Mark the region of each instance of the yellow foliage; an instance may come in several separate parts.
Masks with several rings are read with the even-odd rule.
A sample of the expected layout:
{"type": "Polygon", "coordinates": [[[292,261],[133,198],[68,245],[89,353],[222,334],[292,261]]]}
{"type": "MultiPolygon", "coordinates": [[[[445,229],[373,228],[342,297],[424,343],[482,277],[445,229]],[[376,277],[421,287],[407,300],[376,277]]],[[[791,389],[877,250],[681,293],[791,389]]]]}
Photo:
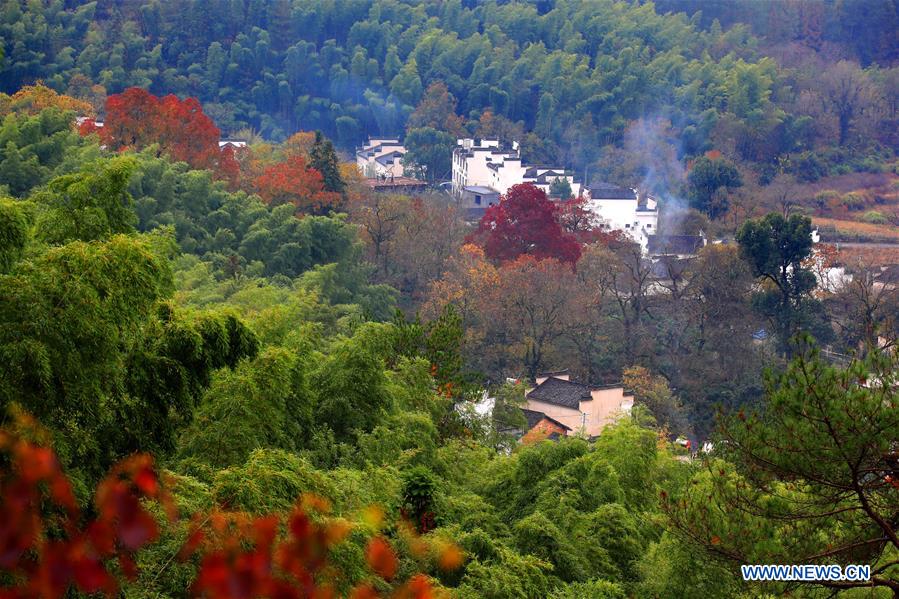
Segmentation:
{"type": "Polygon", "coordinates": [[[94,108],[87,102],[62,94],[61,94],[39,82],[34,85],[23,87],[11,96],[4,94],[0,95],[0,115],[15,113],[36,114],[47,108],[55,107],[65,111],[71,111],[80,116],[95,117],[94,108]]]}

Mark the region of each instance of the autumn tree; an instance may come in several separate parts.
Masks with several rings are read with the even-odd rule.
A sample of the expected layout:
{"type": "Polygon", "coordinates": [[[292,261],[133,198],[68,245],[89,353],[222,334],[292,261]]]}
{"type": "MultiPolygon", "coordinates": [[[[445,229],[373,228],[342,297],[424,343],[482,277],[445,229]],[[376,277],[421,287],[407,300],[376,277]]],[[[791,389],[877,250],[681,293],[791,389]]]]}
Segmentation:
{"type": "Polygon", "coordinates": [[[327,212],[340,201],[340,194],[326,191],[321,173],[310,167],[302,156],[292,156],[286,160],[268,167],[255,181],[255,188],[264,201],[275,206],[289,203],[294,205],[300,213],[320,214],[327,212]]]}
{"type": "Polygon", "coordinates": [[[35,115],[48,108],[56,108],[65,112],[71,112],[78,116],[87,117],[92,117],[96,114],[90,103],[59,93],[40,82],[33,85],[28,85],[21,88],[12,95],[0,94],[0,116],[5,115],[11,112],[35,115]]]}
{"type": "Polygon", "coordinates": [[[664,427],[672,432],[679,433],[685,432],[686,423],[680,403],[664,377],[654,374],[646,368],[641,366],[633,366],[625,369],[622,374],[622,383],[624,387],[634,392],[635,400],[646,407],[655,418],[659,426],[664,427]]]}
{"type": "Polygon", "coordinates": [[[184,161],[196,168],[214,168],[219,158],[218,144],[220,132],[211,119],[203,113],[202,107],[196,98],[180,99],[173,94],[160,98],[140,88],[132,87],[119,94],[110,95],[106,104],[106,118],[100,131],[101,139],[110,149],[119,150],[128,148],[141,149],[153,144],[159,145],[158,155],[167,154],[176,160],[184,161]]]}
{"type": "Polygon", "coordinates": [[[511,349],[517,353],[527,375],[531,380],[541,371],[547,368],[554,344],[566,331],[567,316],[573,299],[571,290],[574,285],[574,275],[566,265],[553,258],[539,259],[529,255],[523,255],[499,268],[499,311],[496,315],[507,328],[514,344],[511,349]]]}
{"type": "Polygon", "coordinates": [[[470,353],[477,356],[488,372],[498,376],[524,373],[532,377],[554,359],[558,343],[571,325],[569,316],[576,300],[574,290],[576,282],[570,265],[551,258],[540,259],[525,255],[497,266],[491,263],[479,247],[466,244],[458,255],[449,261],[447,271],[443,278],[433,283],[424,310],[425,315],[437,316],[448,303],[455,305],[463,319],[467,347],[470,353]]]}
{"type": "Polygon", "coordinates": [[[456,114],[457,100],[449,91],[445,83],[438,80],[429,85],[416,109],[409,117],[407,124],[407,131],[423,128],[432,128],[449,134],[455,137],[459,137],[465,134],[462,118],[456,114]]]}
{"type": "Polygon", "coordinates": [[[529,255],[539,259],[551,258],[570,263],[577,262],[581,252],[577,238],[563,230],[557,219],[558,206],[547,198],[545,192],[531,184],[514,185],[497,205],[488,208],[472,238],[483,245],[486,255],[491,259],[498,262],[513,260],[522,255],[529,255]]]}
{"type": "Polygon", "coordinates": [[[487,109],[481,115],[478,121],[478,126],[474,134],[480,138],[497,139],[507,143],[516,142],[522,142],[525,137],[524,126],[520,123],[515,123],[503,116],[495,114],[491,109],[487,109]]]}
{"type": "Polygon", "coordinates": [[[854,62],[843,60],[825,71],[819,81],[822,87],[821,101],[831,115],[836,118],[838,133],[838,142],[841,147],[849,142],[851,133],[859,118],[872,108],[875,99],[876,91],[867,73],[854,62]]]}

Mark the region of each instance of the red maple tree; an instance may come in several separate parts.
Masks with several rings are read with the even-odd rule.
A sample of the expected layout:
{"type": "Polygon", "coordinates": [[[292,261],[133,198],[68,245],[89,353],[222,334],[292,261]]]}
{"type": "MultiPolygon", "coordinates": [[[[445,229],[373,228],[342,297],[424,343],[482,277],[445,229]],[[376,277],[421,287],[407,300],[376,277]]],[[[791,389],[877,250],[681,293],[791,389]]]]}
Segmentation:
{"type": "Polygon", "coordinates": [[[550,258],[573,264],[580,258],[581,250],[577,237],[565,231],[559,221],[559,206],[548,198],[545,192],[532,184],[513,185],[498,204],[488,208],[471,240],[480,244],[483,248],[487,257],[496,262],[503,262],[514,260],[523,255],[529,255],[539,259],[550,258]]]}
{"type": "Polygon", "coordinates": [[[301,155],[293,155],[283,161],[267,167],[254,181],[255,190],[267,203],[277,205],[288,203],[294,204],[299,212],[315,214],[325,213],[340,202],[341,198],[339,193],[325,191],[322,174],[310,167],[301,155]]]}
{"type": "Polygon", "coordinates": [[[106,119],[104,125],[99,131],[101,141],[112,150],[135,149],[139,150],[154,144],[159,146],[158,155],[166,154],[175,160],[186,162],[196,169],[216,169],[221,155],[218,146],[220,132],[213,122],[203,111],[200,102],[195,98],[189,97],[182,100],[171,94],[160,98],[141,88],[132,87],[119,94],[110,95],[106,102],[106,119]]]}
{"type": "MultiPolygon", "coordinates": [[[[94,500],[96,517],[88,523],[83,522],[72,487],[51,448],[0,429],[0,515],[0,572],[9,573],[12,583],[0,590],[0,596],[15,598],[61,598],[71,587],[85,593],[102,592],[110,596],[116,592],[118,585],[107,564],[115,559],[126,577],[133,578],[136,574],[134,555],[137,550],[155,540],[159,534],[157,522],[141,503],[145,499],[161,501],[171,508],[172,504],[161,486],[150,456],[138,455],[119,463],[97,487],[94,500]]],[[[45,435],[30,417],[19,413],[16,417],[18,426],[32,436],[45,435]]]]}
{"type": "Polygon", "coordinates": [[[228,186],[229,190],[234,191],[239,189],[241,180],[241,165],[237,158],[236,153],[233,147],[229,145],[222,149],[219,157],[216,172],[217,178],[226,181],[228,186]]]}

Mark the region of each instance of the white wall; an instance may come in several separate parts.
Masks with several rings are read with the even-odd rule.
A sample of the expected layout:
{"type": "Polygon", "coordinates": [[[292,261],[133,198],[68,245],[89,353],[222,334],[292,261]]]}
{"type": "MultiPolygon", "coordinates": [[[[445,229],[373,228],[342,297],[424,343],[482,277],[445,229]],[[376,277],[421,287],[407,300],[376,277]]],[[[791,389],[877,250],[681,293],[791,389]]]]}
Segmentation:
{"type": "MultiPolygon", "coordinates": [[[[551,183],[537,183],[534,178],[525,178],[525,172],[531,167],[522,163],[516,143],[513,150],[499,152],[499,140],[475,140],[466,138],[457,140],[457,146],[453,154],[453,194],[459,197],[464,186],[481,186],[490,187],[504,195],[513,185],[529,182],[533,183],[548,193],[551,183]],[[498,164],[500,168],[492,169],[487,166],[491,163],[498,164]]],[[[568,179],[574,195],[579,196],[582,191],[582,186],[575,182],[573,175],[563,175],[559,178],[568,179]]],[[[543,167],[537,169],[537,175],[550,171],[558,172],[564,170],[560,168],[543,167]]]]}
{"type": "Polygon", "coordinates": [[[402,162],[402,156],[393,157],[394,163],[386,166],[377,161],[377,158],[395,152],[399,152],[404,155],[406,152],[406,148],[395,140],[379,139],[370,138],[368,142],[357,152],[356,157],[357,166],[364,176],[368,176],[372,172],[377,175],[400,177],[405,174],[402,162]],[[379,145],[382,146],[371,156],[365,156],[366,153],[379,145]]]}
{"type": "Polygon", "coordinates": [[[591,211],[598,215],[605,226],[603,230],[620,230],[625,232],[645,250],[648,244],[648,235],[658,234],[658,212],[655,200],[647,199],[647,210],[638,212],[638,199],[605,199],[599,198],[589,200],[587,204],[591,211]]]}

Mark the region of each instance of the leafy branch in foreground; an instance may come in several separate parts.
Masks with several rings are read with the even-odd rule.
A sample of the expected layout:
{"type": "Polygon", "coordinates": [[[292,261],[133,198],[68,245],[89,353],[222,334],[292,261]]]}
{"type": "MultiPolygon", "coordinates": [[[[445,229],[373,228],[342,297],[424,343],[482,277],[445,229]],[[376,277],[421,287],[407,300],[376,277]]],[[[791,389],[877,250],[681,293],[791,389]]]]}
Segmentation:
{"type": "MultiPolygon", "coordinates": [[[[124,582],[138,579],[138,552],[160,540],[161,527],[153,503],[161,504],[171,525],[178,518],[174,501],[149,455],[139,453],[117,464],[97,486],[88,519],[79,507],[73,488],[53,450],[45,444],[49,435],[29,416],[14,410],[15,431],[0,430],[0,539],[0,596],[11,599],[60,598],[72,591],[116,595],[124,582]]],[[[243,513],[213,509],[207,514],[195,514],[187,540],[162,568],[174,560],[192,560],[198,564],[191,592],[211,599],[265,597],[287,599],[335,597],[335,583],[344,575],[328,560],[332,549],[349,535],[355,525],[344,519],[327,517],[329,506],[326,500],[304,494],[287,517],[272,515],[251,517],[243,513]]],[[[375,533],[366,544],[365,561],[376,577],[357,583],[348,596],[358,599],[386,596],[413,599],[436,597],[436,590],[427,575],[413,574],[405,583],[389,584],[399,577],[399,559],[385,534],[375,533]]],[[[442,570],[450,571],[460,567],[464,556],[453,544],[443,543],[437,549],[436,561],[442,570]]],[[[401,523],[398,527],[402,541],[415,553],[424,554],[433,549],[408,526],[401,523]]],[[[380,511],[369,509],[374,516],[362,525],[374,530],[380,529],[380,511]]]]}

